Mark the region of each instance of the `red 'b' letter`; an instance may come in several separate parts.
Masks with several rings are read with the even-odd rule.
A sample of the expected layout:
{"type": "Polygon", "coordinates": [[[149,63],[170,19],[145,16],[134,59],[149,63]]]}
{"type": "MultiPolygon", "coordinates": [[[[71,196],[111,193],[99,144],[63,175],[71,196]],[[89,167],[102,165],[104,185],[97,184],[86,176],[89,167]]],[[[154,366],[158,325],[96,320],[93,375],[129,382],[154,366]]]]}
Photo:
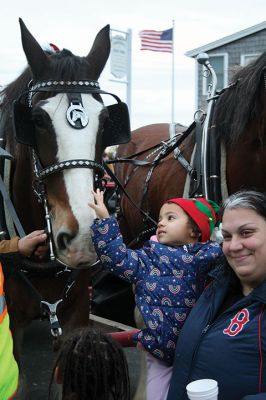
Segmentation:
{"type": "Polygon", "coordinates": [[[249,311],[245,308],[244,308],[235,315],[233,319],[231,319],[231,323],[230,324],[227,328],[223,330],[223,333],[228,335],[231,336],[235,336],[240,332],[241,332],[244,326],[248,321],[249,323],[249,311]]]}

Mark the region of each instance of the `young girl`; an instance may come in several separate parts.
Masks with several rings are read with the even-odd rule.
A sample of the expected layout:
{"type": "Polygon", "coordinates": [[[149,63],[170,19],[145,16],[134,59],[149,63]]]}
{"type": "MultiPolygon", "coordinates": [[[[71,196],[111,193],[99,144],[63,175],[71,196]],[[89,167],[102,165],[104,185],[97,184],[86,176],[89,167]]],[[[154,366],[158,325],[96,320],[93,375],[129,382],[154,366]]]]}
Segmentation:
{"type": "Polygon", "coordinates": [[[177,339],[184,322],[204,287],[207,274],[216,258],[222,254],[221,247],[215,242],[209,240],[216,221],[216,212],[219,208],[214,202],[203,199],[190,199],[176,198],[166,201],[161,208],[156,234],[157,241],[150,240],[142,249],[134,250],[127,249],[123,241],[116,219],[109,216],[103,200],[103,192],[97,190],[94,194],[95,204],[89,204],[95,211],[98,218],[91,227],[92,231],[94,246],[104,268],[135,285],[135,301],[145,323],[146,327],[139,332],[135,334],[135,340],[139,342],[149,354],[147,358],[148,364],[147,399],[160,400],[166,398],[171,371],[177,339]]]}
{"type": "Polygon", "coordinates": [[[54,367],[52,378],[57,383],[62,385],[62,400],[130,400],[130,387],[127,362],[121,346],[110,337],[89,328],[83,328],[76,330],[64,339],[61,345],[54,367]]]}

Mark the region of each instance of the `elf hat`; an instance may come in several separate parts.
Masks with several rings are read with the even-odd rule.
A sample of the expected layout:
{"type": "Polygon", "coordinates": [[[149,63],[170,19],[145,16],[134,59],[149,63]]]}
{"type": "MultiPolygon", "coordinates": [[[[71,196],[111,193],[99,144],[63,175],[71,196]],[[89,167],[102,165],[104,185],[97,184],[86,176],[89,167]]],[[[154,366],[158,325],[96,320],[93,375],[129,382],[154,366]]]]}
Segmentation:
{"type": "Polygon", "coordinates": [[[216,214],[219,210],[219,206],[214,202],[210,200],[206,200],[205,198],[199,198],[195,199],[195,198],[186,199],[182,198],[174,198],[166,201],[166,203],[174,203],[181,207],[192,219],[198,227],[201,233],[201,241],[205,242],[210,239],[211,234],[215,226],[217,218],[216,214]]]}

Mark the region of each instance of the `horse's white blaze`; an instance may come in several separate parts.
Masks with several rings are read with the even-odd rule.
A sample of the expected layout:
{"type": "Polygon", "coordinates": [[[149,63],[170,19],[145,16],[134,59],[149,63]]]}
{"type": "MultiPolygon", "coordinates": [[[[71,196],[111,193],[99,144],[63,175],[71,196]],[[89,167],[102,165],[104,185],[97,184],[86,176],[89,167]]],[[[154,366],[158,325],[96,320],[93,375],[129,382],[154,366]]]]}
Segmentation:
{"type": "MultiPolygon", "coordinates": [[[[89,117],[89,123],[84,129],[76,129],[70,126],[66,118],[66,112],[69,106],[68,97],[64,94],[58,94],[47,102],[43,107],[50,116],[55,130],[58,149],[57,156],[59,162],[68,160],[81,159],[94,160],[97,135],[99,124],[99,115],[103,107],[103,105],[97,101],[89,94],[83,94],[82,97],[83,106],[89,117]]],[[[95,254],[90,235],[90,227],[95,216],[95,212],[88,206],[88,202],[92,202],[93,198],[91,191],[93,188],[93,170],[86,168],[76,168],[63,171],[63,175],[71,209],[79,226],[78,233],[74,239],[68,244],[66,250],[60,255],[60,259],[72,265],[77,265],[80,263],[95,262],[95,254]]],[[[55,236],[62,232],[70,233],[65,220],[56,233],[54,232],[55,236]]],[[[54,226],[59,226],[56,222],[54,226]]]]}

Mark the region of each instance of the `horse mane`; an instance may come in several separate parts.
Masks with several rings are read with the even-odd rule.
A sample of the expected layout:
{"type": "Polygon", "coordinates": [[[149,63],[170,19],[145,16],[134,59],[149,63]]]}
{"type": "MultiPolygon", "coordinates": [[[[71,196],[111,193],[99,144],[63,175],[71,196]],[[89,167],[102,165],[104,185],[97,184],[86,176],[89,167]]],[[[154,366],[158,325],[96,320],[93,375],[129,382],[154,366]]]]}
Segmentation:
{"type": "MultiPolygon", "coordinates": [[[[4,88],[0,93],[0,126],[1,136],[8,138],[10,146],[13,147],[12,143],[13,139],[12,130],[12,108],[14,100],[18,99],[22,94],[27,92],[29,84],[33,78],[30,67],[28,65],[17,78],[6,86],[4,88]]],[[[77,78],[82,79],[81,75],[83,70],[86,71],[88,67],[88,61],[83,57],[75,56],[72,52],[64,48],[61,52],[49,55],[52,61],[53,75],[52,79],[54,80],[58,79],[63,80],[76,80],[77,78]]],[[[82,78],[88,78],[86,75],[82,78]]]]}
{"type": "Polygon", "coordinates": [[[216,128],[216,133],[219,137],[224,139],[225,143],[230,144],[235,144],[251,122],[257,121],[257,136],[261,138],[264,133],[265,121],[263,114],[263,108],[264,106],[261,95],[263,74],[266,66],[266,52],[264,52],[258,59],[244,67],[240,68],[233,76],[233,83],[220,94],[215,107],[213,120],[216,128]]]}
{"type": "MultiPolygon", "coordinates": [[[[75,56],[70,50],[64,49],[60,52],[48,56],[52,59],[53,75],[53,80],[59,79],[64,80],[74,80],[80,77],[80,68],[82,64],[87,63],[86,59],[83,57],[75,56]]],[[[0,97],[2,100],[0,106],[4,112],[5,107],[9,107],[12,106],[13,101],[19,97],[23,93],[28,90],[28,83],[32,80],[32,76],[30,68],[26,67],[22,73],[13,81],[4,88],[0,93],[0,97]]]]}
{"type": "Polygon", "coordinates": [[[5,112],[7,108],[11,107],[14,100],[18,98],[21,94],[27,90],[27,86],[31,79],[32,79],[30,69],[29,67],[26,67],[22,73],[13,81],[6,86],[4,88],[0,93],[1,102],[0,106],[1,110],[1,112],[5,112]]]}

